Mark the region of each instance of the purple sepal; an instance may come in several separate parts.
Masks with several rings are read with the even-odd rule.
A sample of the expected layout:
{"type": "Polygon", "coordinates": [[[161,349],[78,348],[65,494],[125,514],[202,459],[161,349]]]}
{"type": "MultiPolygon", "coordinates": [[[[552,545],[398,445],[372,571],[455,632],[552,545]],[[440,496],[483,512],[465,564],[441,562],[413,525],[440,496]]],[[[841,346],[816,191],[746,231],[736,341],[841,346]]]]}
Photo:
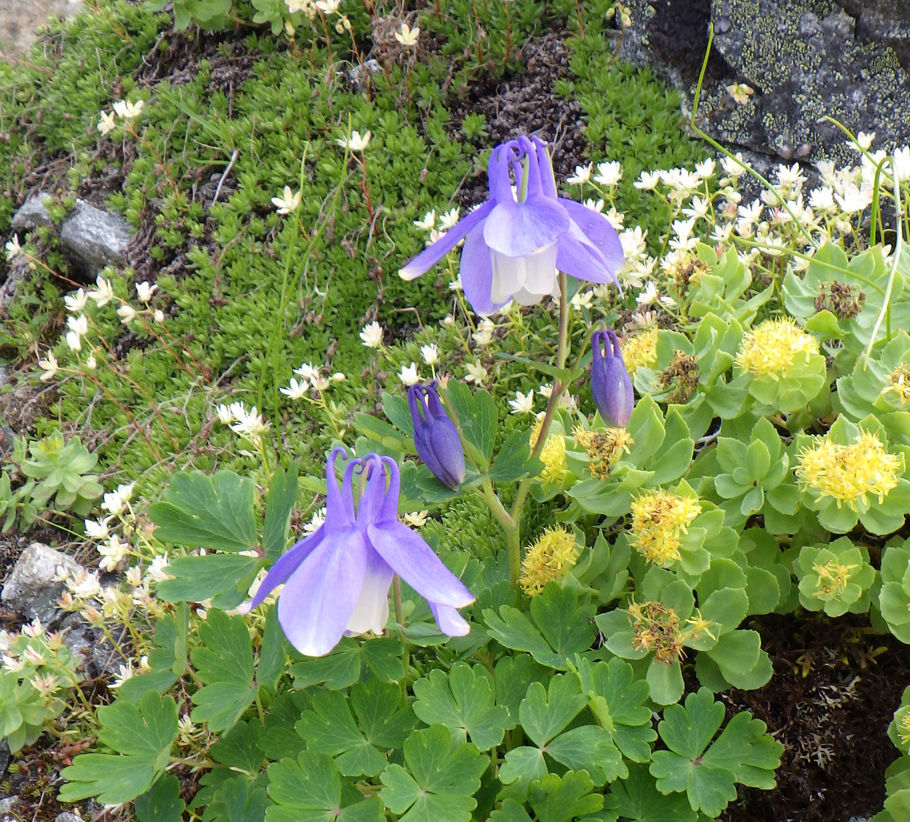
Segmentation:
{"type": "Polygon", "coordinates": [[[634,392],[632,382],[624,363],[619,342],[613,329],[595,331],[591,340],[593,358],[591,369],[591,389],[594,402],[603,419],[608,425],[622,427],[628,423],[634,408],[634,392]]]}

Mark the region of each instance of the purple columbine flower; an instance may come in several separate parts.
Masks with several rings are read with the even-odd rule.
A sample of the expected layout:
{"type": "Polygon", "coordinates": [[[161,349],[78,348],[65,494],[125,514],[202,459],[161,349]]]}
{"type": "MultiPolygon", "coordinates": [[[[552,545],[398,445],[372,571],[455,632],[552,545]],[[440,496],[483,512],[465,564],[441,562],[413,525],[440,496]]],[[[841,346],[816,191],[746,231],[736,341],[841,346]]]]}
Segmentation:
{"type": "Polygon", "coordinates": [[[428,384],[415,384],[408,388],[408,401],[414,429],[414,444],[418,455],[437,479],[450,489],[456,489],[464,479],[466,470],[464,453],[457,428],[446,412],[439,397],[435,380],[428,384]]]}
{"type": "Polygon", "coordinates": [[[278,620],[291,644],[304,655],[325,656],[344,635],[383,631],[389,615],[388,594],[395,573],[427,600],[440,629],[451,637],[467,634],[470,626],[455,610],[473,602],[474,596],[445,566],[421,537],[397,520],[401,473],[393,459],[375,454],[348,462],[340,490],[333,467],[342,447],[332,450],[326,466],[327,490],[325,522],[316,532],[299,542],[276,561],[248,607],[257,607],[278,584],[285,584],[278,598],[278,620]],[[353,483],[355,474],[361,475],[366,484],[355,509],[353,483]]]}
{"type": "Polygon", "coordinates": [[[522,136],[493,148],[488,165],[489,199],[461,220],[442,237],[406,264],[399,272],[404,279],[413,279],[423,274],[438,262],[464,238],[460,269],[460,276],[465,295],[474,310],[483,315],[496,312],[512,298],[523,305],[535,304],[545,296],[558,294],[557,270],[579,279],[600,283],[616,282],[615,272],[625,263],[622,247],[616,232],[605,216],[587,206],[557,196],[554,175],[544,143],[536,137],[522,136]],[[517,198],[512,189],[513,178],[518,193],[517,198]]]}
{"type": "Polygon", "coordinates": [[[594,402],[603,419],[608,425],[621,427],[627,424],[632,414],[634,403],[634,393],[631,378],[625,366],[619,342],[614,330],[596,330],[591,337],[592,350],[591,387],[594,402]]]}

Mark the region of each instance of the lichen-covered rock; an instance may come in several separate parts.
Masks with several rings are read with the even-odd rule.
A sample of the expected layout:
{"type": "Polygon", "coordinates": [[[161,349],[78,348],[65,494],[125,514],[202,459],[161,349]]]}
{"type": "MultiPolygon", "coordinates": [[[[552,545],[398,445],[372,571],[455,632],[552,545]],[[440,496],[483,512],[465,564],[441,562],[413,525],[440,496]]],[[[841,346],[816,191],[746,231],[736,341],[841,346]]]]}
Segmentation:
{"type": "Polygon", "coordinates": [[[42,543],[33,542],[22,552],[0,594],[0,600],[6,607],[23,615],[29,620],[40,619],[44,625],[52,627],[61,618],[57,603],[64,589],[64,584],[55,580],[57,568],[61,567],[71,575],[77,574],[84,569],[73,558],[42,543]]]}
{"type": "Polygon", "coordinates": [[[63,222],[60,229],[60,246],[63,251],[77,267],[81,268],[86,276],[93,279],[104,266],[120,264],[125,261],[125,251],[132,235],[129,224],[119,215],[110,213],[97,208],[79,199],[74,210],[63,222]]]}
{"type": "Polygon", "coordinates": [[[841,130],[823,117],[832,116],[853,131],[877,132],[875,147],[890,149],[910,144],[910,4],[881,0],[791,0],[785,4],[773,0],[629,0],[633,28],[623,37],[623,57],[645,63],[680,89],[689,108],[706,48],[710,23],[714,24],[715,38],[699,109],[699,124],[704,130],[734,150],[747,149],[789,162],[829,158],[841,162],[856,162],[841,130]],[[746,102],[736,102],[727,87],[735,83],[746,84],[755,91],[746,102]]]}

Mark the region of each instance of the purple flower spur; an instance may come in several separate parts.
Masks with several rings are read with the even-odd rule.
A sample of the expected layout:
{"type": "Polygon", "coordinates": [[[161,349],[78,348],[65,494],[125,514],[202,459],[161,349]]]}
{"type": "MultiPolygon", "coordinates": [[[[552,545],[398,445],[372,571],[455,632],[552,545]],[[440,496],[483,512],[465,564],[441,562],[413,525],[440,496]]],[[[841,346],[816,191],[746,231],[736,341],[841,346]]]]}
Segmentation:
{"type": "Polygon", "coordinates": [[[599,283],[616,282],[616,271],[625,263],[622,247],[616,232],[605,216],[582,204],[557,196],[554,175],[545,144],[536,137],[522,136],[493,148],[488,165],[489,198],[401,269],[399,275],[408,280],[421,276],[437,263],[464,238],[460,269],[460,277],[466,298],[476,312],[483,315],[495,312],[512,299],[523,305],[535,304],[548,295],[558,296],[558,270],[578,279],[599,283]]]}
{"type": "Polygon", "coordinates": [[[324,656],[346,635],[383,631],[389,616],[388,594],[395,573],[426,599],[441,631],[453,637],[468,633],[469,625],[455,610],[473,602],[474,596],[446,567],[420,536],[397,520],[400,480],[398,465],[391,458],[374,454],[348,462],[340,489],[335,474],[335,462],[343,447],[332,450],[326,466],[327,491],[325,523],[276,560],[248,607],[257,607],[277,585],[284,584],[278,598],[278,620],[291,644],[304,655],[324,656]],[[354,474],[362,476],[364,488],[355,509],[354,474]]]}

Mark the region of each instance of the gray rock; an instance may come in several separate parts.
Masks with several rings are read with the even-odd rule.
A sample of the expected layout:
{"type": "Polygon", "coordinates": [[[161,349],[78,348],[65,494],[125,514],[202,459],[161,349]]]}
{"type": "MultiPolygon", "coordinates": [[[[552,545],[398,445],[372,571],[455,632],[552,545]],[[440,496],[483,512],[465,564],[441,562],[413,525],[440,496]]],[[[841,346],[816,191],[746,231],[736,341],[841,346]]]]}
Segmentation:
{"type": "Polygon", "coordinates": [[[68,812],[62,812],[56,816],[54,822],[85,822],[84,818],[78,815],[68,812]]]}
{"type": "Polygon", "coordinates": [[[40,226],[54,227],[54,222],[44,202],[51,200],[51,195],[46,192],[37,192],[30,195],[13,217],[11,221],[11,228],[15,231],[28,231],[40,226]]]}
{"type": "Polygon", "coordinates": [[[77,267],[81,268],[88,277],[93,278],[105,265],[116,265],[124,262],[124,253],[132,235],[130,227],[123,217],[99,209],[77,198],[75,210],[65,219],[60,229],[60,244],[63,251],[77,267]]]}
{"type": "Polygon", "coordinates": [[[11,752],[6,739],[0,740],[0,778],[5,774],[11,760],[11,752]]]}
{"type": "Polygon", "coordinates": [[[61,566],[73,575],[84,569],[73,558],[42,543],[32,542],[22,553],[0,593],[0,600],[7,607],[23,615],[28,619],[39,618],[44,625],[53,627],[60,618],[57,602],[64,589],[64,583],[54,581],[57,567],[61,566]]]}
{"type": "Polygon", "coordinates": [[[0,813],[6,814],[11,813],[19,802],[19,796],[14,795],[2,798],[0,798],[0,813]]]}

